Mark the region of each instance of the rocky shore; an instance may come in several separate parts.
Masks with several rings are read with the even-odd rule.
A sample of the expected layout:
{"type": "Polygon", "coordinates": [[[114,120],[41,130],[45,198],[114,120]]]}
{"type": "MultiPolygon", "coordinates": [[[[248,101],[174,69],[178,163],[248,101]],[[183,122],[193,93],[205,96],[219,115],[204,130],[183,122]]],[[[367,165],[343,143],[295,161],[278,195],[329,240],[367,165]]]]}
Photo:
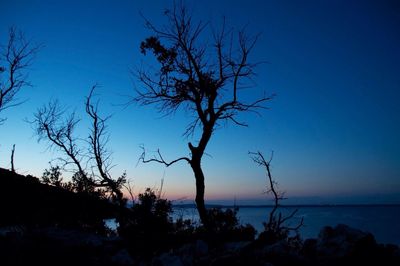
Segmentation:
{"type": "Polygon", "coordinates": [[[160,252],[150,257],[145,258],[133,255],[122,239],[116,236],[103,236],[78,230],[70,230],[52,227],[30,229],[18,227],[3,227],[0,233],[0,251],[1,265],[157,265],[173,265],[177,266],[206,265],[301,265],[400,265],[400,250],[398,246],[389,244],[378,244],[371,233],[364,232],[341,224],[334,227],[324,227],[316,239],[306,239],[296,246],[284,240],[271,244],[264,244],[258,239],[251,241],[220,241],[216,244],[200,239],[195,240],[170,250],[160,252]]]}

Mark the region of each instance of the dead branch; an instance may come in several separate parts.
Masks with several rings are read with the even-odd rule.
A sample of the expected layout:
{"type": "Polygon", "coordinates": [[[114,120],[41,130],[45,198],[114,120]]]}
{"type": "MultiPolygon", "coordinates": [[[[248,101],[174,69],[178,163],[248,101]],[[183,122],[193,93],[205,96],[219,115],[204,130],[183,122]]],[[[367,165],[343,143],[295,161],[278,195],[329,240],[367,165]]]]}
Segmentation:
{"type": "Polygon", "coordinates": [[[165,161],[159,149],[157,151],[157,155],[152,158],[148,159],[146,159],[146,151],[144,147],[142,145],[142,153],[139,159],[139,161],[144,162],[142,163],[156,162],[162,164],[163,164],[167,167],[168,167],[180,161],[184,160],[190,163],[190,159],[187,157],[181,157],[172,161],[169,162],[165,161]]]}
{"type": "Polygon", "coordinates": [[[76,116],[74,112],[67,116],[66,109],[61,107],[57,101],[53,101],[39,109],[35,114],[33,122],[39,141],[44,140],[48,141],[50,148],[55,148],[61,151],[65,155],[58,159],[64,163],[64,167],[72,165],[74,169],[78,174],[74,178],[82,184],[107,192],[110,197],[115,197],[120,204],[124,205],[123,196],[121,190],[122,186],[126,181],[126,173],[115,179],[111,177],[110,170],[112,168],[111,161],[111,153],[107,150],[108,136],[106,122],[109,117],[103,118],[99,115],[98,107],[100,102],[93,103],[92,99],[97,85],[93,85],[85,102],[85,110],[91,121],[91,127],[87,143],[89,147],[85,147],[85,142],[75,135],[75,129],[80,120],[76,116]],[[88,171],[91,171],[91,175],[88,171]]]}
{"type": "Polygon", "coordinates": [[[293,218],[298,211],[298,209],[296,209],[287,216],[283,216],[281,212],[277,213],[278,209],[280,206],[280,201],[286,199],[283,197],[284,193],[277,191],[276,187],[277,183],[273,178],[271,173],[270,164],[273,158],[273,152],[272,152],[269,160],[266,160],[263,154],[259,151],[255,152],[248,152],[253,161],[260,166],[264,167],[266,172],[267,182],[268,183],[266,193],[272,193],[274,200],[274,205],[272,210],[269,215],[268,223],[265,224],[266,230],[271,230],[275,232],[282,232],[283,230],[292,231],[297,231],[303,224],[303,217],[300,221],[295,227],[290,227],[285,225],[286,222],[293,218]]]}
{"type": "MultiPolygon", "coordinates": [[[[0,55],[0,112],[4,110],[21,104],[24,101],[19,101],[16,97],[18,93],[22,88],[31,86],[31,84],[28,80],[28,75],[26,71],[30,65],[31,65],[36,54],[44,45],[35,45],[26,39],[23,33],[13,27],[9,29],[8,43],[1,48],[0,55]]],[[[0,119],[0,124],[5,121],[5,118],[0,119]]]]}

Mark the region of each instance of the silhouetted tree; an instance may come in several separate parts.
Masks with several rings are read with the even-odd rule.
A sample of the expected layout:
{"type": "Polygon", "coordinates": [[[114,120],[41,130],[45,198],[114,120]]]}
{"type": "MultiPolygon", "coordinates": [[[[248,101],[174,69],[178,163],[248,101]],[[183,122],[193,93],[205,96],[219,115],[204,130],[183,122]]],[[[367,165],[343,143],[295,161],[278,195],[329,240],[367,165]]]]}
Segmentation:
{"type": "MultiPolygon", "coordinates": [[[[23,87],[32,86],[28,80],[28,75],[26,72],[27,68],[31,65],[36,54],[41,47],[41,45],[34,45],[26,39],[23,33],[13,27],[9,29],[8,43],[0,46],[1,49],[0,54],[0,113],[6,109],[21,104],[22,102],[17,100],[16,96],[23,87]]],[[[4,122],[6,118],[0,118],[0,125],[4,122]]]]}
{"type": "Polygon", "coordinates": [[[110,173],[111,165],[111,153],[107,150],[106,145],[108,141],[108,135],[106,129],[106,122],[108,118],[103,118],[98,115],[98,102],[92,103],[93,93],[97,86],[93,86],[85,102],[85,109],[87,114],[91,120],[91,131],[88,137],[87,146],[78,137],[74,135],[74,131],[80,120],[76,116],[74,112],[67,116],[65,115],[66,110],[60,107],[59,101],[53,101],[44,106],[37,111],[33,122],[39,141],[44,140],[48,140],[51,148],[56,148],[66,155],[58,159],[63,162],[64,167],[72,166],[75,173],[72,178],[77,191],[93,191],[94,188],[102,190],[121,205],[125,204],[121,190],[123,185],[126,181],[126,175],[125,173],[116,179],[113,179],[110,173]],[[91,171],[90,175],[87,171],[87,168],[91,171]]]}
{"type": "Polygon", "coordinates": [[[257,164],[265,168],[267,180],[267,188],[266,193],[270,193],[273,195],[274,205],[272,211],[270,212],[268,222],[264,223],[265,232],[264,233],[268,239],[268,241],[275,241],[287,237],[290,231],[293,231],[297,233],[298,229],[303,225],[303,217],[296,226],[288,226],[287,222],[294,217],[298,210],[296,209],[287,215],[285,216],[280,212],[277,211],[280,206],[280,201],[285,200],[284,193],[277,190],[277,182],[273,179],[270,168],[270,164],[274,155],[272,154],[270,160],[266,160],[263,154],[259,151],[255,152],[251,152],[249,153],[253,161],[257,164]]]}
{"type": "Polygon", "coordinates": [[[202,223],[207,226],[207,213],[204,202],[205,186],[201,161],[212,135],[218,126],[228,121],[240,126],[246,126],[246,123],[238,120],[237,115],[243,112],[257,112],[260,108],[265,108],[264,104],[271,97],[263,96],[247,103],[243,98],[240,89],[251,85],[251,80],[257,63],[249,63],[249,55],[257,41],[257,36],[249,39],[243,29],[236,34],[231,30],[227,30],[224,22],[219,32],[214,32],[213,45],[207,45],[201,35],[210,24],[200,22],[194,23],[184,6],[174,6],[173,10],[168,10],[164,13],[170,23],[166,26],[159,28],[153,25],[150,21],[146,20],[147,27],[155,34],[141,42],[141,51],[144,55],[149,51],[153,53],[160,65],[159,70],[154,72],[138,71],[138,77],[144,86],[137,89],[137,95],[133,101],[143,105],[156,105],[161,113],[172,114],[181,107],[188,113],[193,115],[193,119],[184,132],[185,137],[194,136],[194,132],[199,128],[200,136],[195,144],[188,142],[190,155],[167,162],[159,151],[155,157],[147,160],[144,148],[141,158],[143,162],[157,162],[169,166],[180,161],[186,161],[192,168],[196,182],[196,196],[195,200],[202,223]]]}
{"type": "Polygon", "coordinates": [[[169,200],[161,198],[159,193],[148,187],[144,192],[139,194],[137,202],[132,206],[130,214],[125,225],[119,227],[119,233],[123,238],[127,240],[134,253],[146,256],[153,253],[153,252],[171,245],[172,239],[168,237],[173,231],[173,224],[171,216],[172,210],[172,204],[169,200]]]}
{"type": "Polygon", "coordinates": [[[61,170],[59,166],[51,166],[50,169],[45,169],[41,178],[41,182],[45,184],[52,185],[58,187],[62,187],[62,182],[63,180],[61,170]]]}

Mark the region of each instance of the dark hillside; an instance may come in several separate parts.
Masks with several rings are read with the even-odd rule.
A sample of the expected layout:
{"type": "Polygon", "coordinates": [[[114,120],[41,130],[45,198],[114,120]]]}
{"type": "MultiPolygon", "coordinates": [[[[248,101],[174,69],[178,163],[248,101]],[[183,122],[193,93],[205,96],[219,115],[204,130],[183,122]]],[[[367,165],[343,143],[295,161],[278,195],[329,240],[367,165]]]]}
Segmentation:
{"type": "Polygon", "coordinates": [[[43,184],[39,182],[38,178],[29,175],[25,176],[17,174],[0,167],[0,226],[20,224],[21,225],[48,225],[52,224],[67,225],[80,225],[91,224],[102,221],[102,219],[113,216],[115,207],[106,200],[101,200],[85,194],[78,194],[61,188],[43,184]]]}

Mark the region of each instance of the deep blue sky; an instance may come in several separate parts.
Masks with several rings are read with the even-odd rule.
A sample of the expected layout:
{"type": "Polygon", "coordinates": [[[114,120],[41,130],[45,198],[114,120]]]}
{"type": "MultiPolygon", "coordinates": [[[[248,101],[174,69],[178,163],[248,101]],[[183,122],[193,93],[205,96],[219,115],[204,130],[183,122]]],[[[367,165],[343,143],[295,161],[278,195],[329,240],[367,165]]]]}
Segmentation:
{"type": "MultiPolygon", "coordinates": [[[[269,62],[257,68],[256,87],[246,92],[245,97],[257,97],[264,92],[278,94],[261,117],[253,115],[241,116],[250,123],[250,128],[240,128],[229,124],[217,131],[209,145],[208,154],[203,163],[206,176],[206,195],[208,199],[232,201],[235,196],[241,202],[262,202],[265,179],[263,171],[248,158],[247,151],[261,150],[267,155],[274,149],[273,174],[293,203],[400,203],[400,4],[396,1],[231,1],[187,1],[195,16],[218,26],[224,14],[230,26],[237,27],[247,24],[247,29],[250,34],[262,33],[251,59],[269,62]]],[[[118,105],[127,101],[126,95],[134,95],[134,86],[141,86],[129,73],[131,69],[150,62],[140,54],[139,46],[141,41],[151,34],[145,28],[140,12],[159,26],[164,22],[163,9],[171,6],[172,1],[34,1],[7,0],[0,2],[0,43],[5,43],[9,26],[16,26],[34,40],[45,44],[30,71],[30,79],[35,87],[21,91],[20,98],[29,101],[1,114],[9,119],[0,128],[0,167],[10,167],[9,158],[12,144],[16,144],[16,167],[20,173],[29,173],[40,176],[49,161],[60,154],[46,150],[46,143],[37,143],[33,130],[24,120],[31,119],[36,109],[51,99],[57,99],[83,116],[83,101],[93,83],[103,85],[98,91],[102,114],[113,114],[109,124],[111,137],[110,146],[114,153],[115,175],[125,170],[132,178],[138,193],[148,186],[159,186],[161,177],[165,177],[164,191],[170,199],[182,197],[192,200],[194,189],[194,178],[189,166],[184,164],[165,169],[157,165],[136,165],[141,152],[139,147],[142,143],[151,150],[161,149],[167,159],[187,154],[186,141],[182,136],[188,118],[182,113],[162,119],[154,108],[133,106],[126,108],[118,105]]],[[[86,125],[82,124],[80,135],[85,136],[86,125]]]]}

